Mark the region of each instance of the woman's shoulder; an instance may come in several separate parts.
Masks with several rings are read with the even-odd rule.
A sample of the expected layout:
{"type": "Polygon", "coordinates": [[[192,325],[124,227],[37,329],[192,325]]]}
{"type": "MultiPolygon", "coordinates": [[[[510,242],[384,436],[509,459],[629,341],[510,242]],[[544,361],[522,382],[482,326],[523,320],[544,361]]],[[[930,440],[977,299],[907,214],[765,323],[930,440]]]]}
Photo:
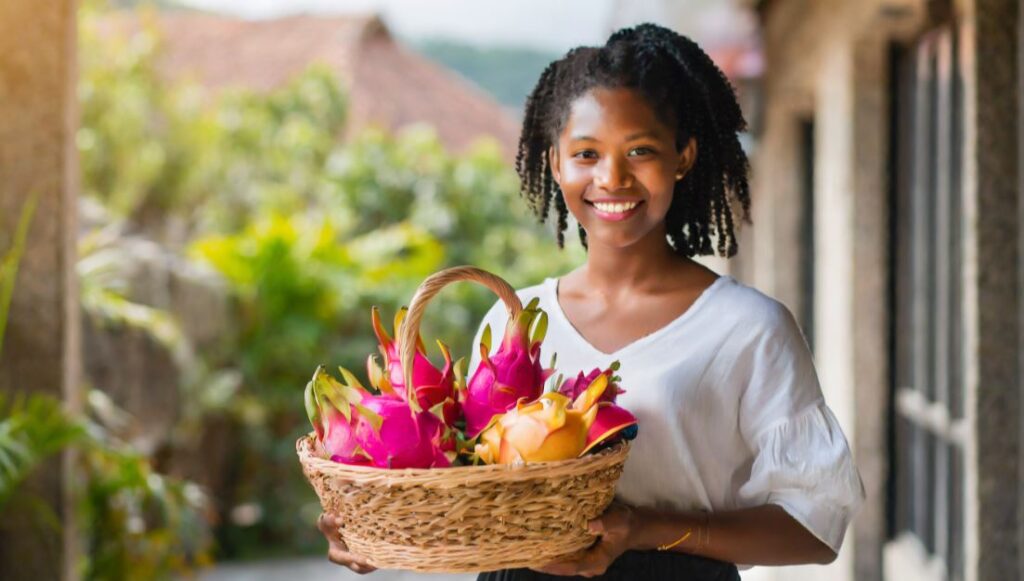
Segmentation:
{"type": "MultiPolygon", "coordinates": [[[[552,276],[538,282],[515,289],[517,295],[524,306],[536,297],[540,300],[540,306],[545,310],[549,308],[547,303],[548,293],[548,285],[554,284],[555,280],[552,276]]],[[[503,302],[500,298],[496,298],[491,307],[485,315],[485,321],[493,320],[497,318],[504,318],[506,315],[506,309],[503,302]]]]}
{"type": "Polygon", "coordinates": [[[779,300],[756,288],[738,280],[730,275],[723,275],[714,283],[721,286],[715,294],[714,316],[729,320],[750,330],[761,331],[791,331],[799,329],[791,310],[779,300]]]}
{"type": "Polygon", "coordinates": [[[553,283],[556,279],[553,277],[548,277],[531,285],[518,288],[516,290],[517,295],[519,295],[520,299],[538,297],[542,295],[546,290],[548,285],[553,283]]]}

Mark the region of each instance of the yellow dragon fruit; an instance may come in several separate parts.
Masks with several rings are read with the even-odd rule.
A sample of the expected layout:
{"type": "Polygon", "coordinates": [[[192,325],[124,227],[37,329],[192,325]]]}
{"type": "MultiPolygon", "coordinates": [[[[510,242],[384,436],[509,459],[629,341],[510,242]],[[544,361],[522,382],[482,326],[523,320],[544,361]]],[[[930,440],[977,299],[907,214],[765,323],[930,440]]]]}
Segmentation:
{"type": "Polygon", "coordinates": [[[487,464],[552,461],[574,458],[581,455],[598,442],[588,445],[588,434],[599,412],[599,399],[609,384],[609,375],[598,374],[588,387],[573,400],[558,392],[546,393],[534,402],[522,401],[505,413],[495,417],[481,434],[475,451],[480,460],[487,464]]]}
{"type": "Polygon", "coordinates": [[[636,434],[636,418],[627,410],[615,404],[617,396],[626,392],[616,383],[622,379],[615,375],[620,366],[619,361],[614,361],[606,370],[595,368],[585,376],[581,371],[576,377],[565,381],[557,387],[557,391],[570,398],[577,398],[600,374],[608,377],[608,385],[598,400],[599,411],[588,433],[586,449],[584,453],[600,443],[612,440],[616,435],[622,435],[628,439],[632,439],[636,434]]]}

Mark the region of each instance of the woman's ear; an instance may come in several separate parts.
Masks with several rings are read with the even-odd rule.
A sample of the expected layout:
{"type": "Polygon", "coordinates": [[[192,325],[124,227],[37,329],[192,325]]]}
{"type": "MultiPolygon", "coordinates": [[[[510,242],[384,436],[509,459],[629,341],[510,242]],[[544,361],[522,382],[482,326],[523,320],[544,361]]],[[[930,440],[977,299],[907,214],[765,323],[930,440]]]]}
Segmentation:
{"type": "Polygon", "coordinates": [[[549,167],[552,173],[553,178],[560,186],[560,156],[556,145],[551,145],[548,150],[548,157],[549,167]]]}
{"type": "Polygon", "coordinates": [[[676,181],[682,179],[692,168],[696,161],[698,153],[697,141],[694,137],[690,137],[686,145],[679,154],[679,160],[676,171],[676,181]]]}

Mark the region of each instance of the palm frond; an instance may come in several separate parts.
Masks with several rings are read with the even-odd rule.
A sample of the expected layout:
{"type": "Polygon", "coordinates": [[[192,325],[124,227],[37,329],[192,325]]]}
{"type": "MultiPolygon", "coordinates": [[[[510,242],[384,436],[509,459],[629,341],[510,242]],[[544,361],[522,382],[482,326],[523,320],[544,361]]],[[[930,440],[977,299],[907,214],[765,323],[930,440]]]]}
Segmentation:
{"type": "Polygon", "coordinates": [[[7,322],[10,303],[12,298],[15,281],[20,260],[24,252],[29,226],[36,207],[37,199],[36,195],[30,195],[22,209],[11,247],[0,259],[0,353],[2,353],[4,334],[7,322]]]}
{"type": "Polygon", "coordinates": [[[82,426],[64,413],[57,399],[43,394],[26,395],[22,393],[15,394],[13,398],[0,392],[0,511],[16,489],[43,461],[66,446],[81,439],[85,435],[82,426]]]}

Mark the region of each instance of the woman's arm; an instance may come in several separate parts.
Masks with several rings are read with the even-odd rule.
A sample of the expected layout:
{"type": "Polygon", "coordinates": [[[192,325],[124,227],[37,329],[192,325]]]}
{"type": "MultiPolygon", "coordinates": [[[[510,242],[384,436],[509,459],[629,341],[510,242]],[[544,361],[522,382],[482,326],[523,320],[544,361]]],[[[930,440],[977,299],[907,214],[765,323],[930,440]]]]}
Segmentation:
{"type": "Polygon", "coordinates": [[[644,509],[630,509],[629,548],[643,550],[653,549],[670,544],[689,533],[688,537],[670,550],[685,552],[728,562],[755,565],[826,564],[832,562],[836,556],[832,549],[816,537],[778,505],[769,504],[755,507],[715,513],[674,514],[644,509]]]}
{"type": "Polygon", "coordinates": [[[602,574],[612,562],[627,550],[652,550],[673,544],[669,550],[688,553],[728,562],[755,565],[824,564],[834,561],[836,554],[778,505],[768,505],[715,513],[675,513],[635,508],[615,502],[601,517],[590,522],[590,530],[601,535],[600,540],[579,559],[551,564],[537,570],[551,574],[588,576],[602,574]]]}

